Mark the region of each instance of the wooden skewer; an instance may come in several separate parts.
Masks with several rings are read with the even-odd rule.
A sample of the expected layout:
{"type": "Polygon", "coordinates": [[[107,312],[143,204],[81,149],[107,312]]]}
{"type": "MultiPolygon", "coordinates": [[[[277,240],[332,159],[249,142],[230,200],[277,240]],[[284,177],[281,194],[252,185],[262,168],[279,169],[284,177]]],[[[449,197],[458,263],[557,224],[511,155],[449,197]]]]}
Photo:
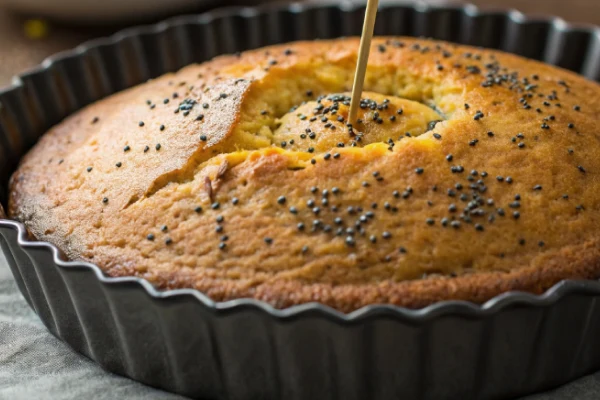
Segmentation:
{"type": "Polygon", "coordinates": [[[368,0],[366,8],[365,16],[360,44],[358,57],[351,98],[351,103],[349,117],[349,122],[353,124],[355,123],[362,93],[371,44],[379,0],[368,0]]]}

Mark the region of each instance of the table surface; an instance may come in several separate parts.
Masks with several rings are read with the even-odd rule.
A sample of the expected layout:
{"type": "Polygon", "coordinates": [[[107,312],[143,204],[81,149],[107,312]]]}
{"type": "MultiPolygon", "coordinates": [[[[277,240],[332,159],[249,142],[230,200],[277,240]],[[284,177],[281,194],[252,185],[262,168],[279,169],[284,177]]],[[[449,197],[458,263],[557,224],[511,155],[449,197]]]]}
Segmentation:
{"type": "MultiPolygon", "coordinates": [[[[106,372],[85,357],[80,356],[49,333],[19,294],[5,261],[0,253],[0,399],[78,399],[82,398],[107,399],[119,398],[136,399],[158,399],[175,400],[184,398],[163,392],[106,372]]],[[[82,42],[96,37],[109,35],[122,28],[114,26],[94,27],[77,27],[50,23],[50,32],[45,38],[34,40],[25,35],[23,26],[26,16],[14,16],[0,9],[0,87],[8,85],[13,75],[38,64],[46,57],[59,51],[71,48],[82,42]]],[[[600,0],[474,0],[470,2],[484,7],[517,8],[527,13],[551,15],[558,15],[569,21],[600,24],[600,0]]],[[[600,398],[600,373],[585,377],[554,391],[527,397],[526,400],[561,400],[566,399],[595,400],[600,398]]],[[[429,0],[428,3],[444,3],[444,0],[429,0]]]]}
{"type": "MultiPolygon", "coordinates": [[[[25,35],[24,22],[32,16],[16,16],[0,9],[0,88],[8,85],[12,76],[19,72],[37,65],[46,57],[59,51],[71,48],[83,42],[97,37],[109,35],[124,27],[116,26],[79,27],[50,23],[50,29],[48,35],[41,39],[30,39],[25,35]]],[[[557,15],[571,22],[588,23],[600,25],[600,0],[472,0],[466,2],[475,4],[483,8],[516,8],[528,14],[543,15],[557,15]]],[[[426,0],[421,2],[434,4],[447,3],[463,3],[459,1],[438,0],[426,0]]],[[[221,2],[221,4],[249,4],[249,0],[230,0],[221,2]]],[[[321,0],[306,0],[318,2],[321,0]]],[[[362,0],[351,0],[357,2],[362,0]]]]}

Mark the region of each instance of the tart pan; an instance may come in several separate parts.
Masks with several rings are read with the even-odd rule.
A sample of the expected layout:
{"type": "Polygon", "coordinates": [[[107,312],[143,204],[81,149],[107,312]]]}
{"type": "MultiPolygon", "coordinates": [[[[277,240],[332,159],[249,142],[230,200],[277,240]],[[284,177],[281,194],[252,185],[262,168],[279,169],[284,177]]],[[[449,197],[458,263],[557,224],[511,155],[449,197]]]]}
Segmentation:
{"type": "MultiPolygon", "coordinates": [[[[0,244],[23,296],[52,333],[108,370],[163,389],[200,399],[504,399],[552,388],[600,368],[600,281],[562,281],[540,296],[515,292],[502,294],[481,305],[455,301],[440,302],[418,310],[375,304],[345,315],[315,302],[280,310],[250,298],[217,303],[195,289],[159,292],[141,278],[108,278],[93,264],[67,260],[53,244],[31,240],[22,223],[0,218],[0,244]]],[[[21,157],[45,131],[71,113],[96,100],[169,71],[219,55],[280,42],[360,34],[363,8],[350,2],[323,3],[227,9],[201,15],[176,18],[156,25],[126,30],[110,38],[96,40],[50,58],[39,67],[16,78],[12,86],[0,92],[0,196],[5,201],[8,179],[21,157]]],[[[533,19],[516,12],[482,11],[473,6],[449,7],[399,4],[385,1],[377,21],[376,34],[425,36],[509,51],[576,71],[593,80],[600,80],[600,28],[570,25],[559,19],[533,19]]]]}

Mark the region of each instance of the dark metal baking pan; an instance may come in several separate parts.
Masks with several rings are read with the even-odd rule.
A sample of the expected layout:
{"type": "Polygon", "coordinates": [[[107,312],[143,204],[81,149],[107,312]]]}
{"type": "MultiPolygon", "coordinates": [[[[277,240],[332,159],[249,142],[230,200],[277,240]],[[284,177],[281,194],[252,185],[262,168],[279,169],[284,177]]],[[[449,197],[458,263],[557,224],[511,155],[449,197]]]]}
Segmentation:
{"type": "MultiPolygon", "coordinates": [[[[383,305],[369,306],[345,315],[317,303],[277,310],[262,302],[246,299],[217,303],[195,290],[156,291],[148,282],[137,278],[109,278],[94,264],[66,260],[54,245],[30,240],[23,225],[3,218],[0,222],[0,244],[24,297],[52,333],[108,370],[145,383],[196,398],[215,399],[503,399],[551,388],[600,368],[600,283],[595,281],[563,281],[540,296],[522,293],[506,293],[480,305],[457,301],[441,302],[418,311],[383,305]]],[[[2,198],[6,199],[7,179],[25,153],[45,131],[71,113],[96,100],[166,72],[222,54],[287,41],[357,35],[360,31],[363,7],[346,3],[334,4],[274,6],[223,10],[201,15],[176,18],[156,25],[131,29],[109,38],[96,40],[50,58],[39,67],[16,78],[12,86],[0,92],[0,185],[2,198]]],[[[425,36],[505,50],[574,70],[593,80],[600,79],[600,28],[570,25],[559,19],[531,19],[517,12],[483,12],[473,6],[442,7],[385,2],[378,17],[376,34],[425,36]]]]}

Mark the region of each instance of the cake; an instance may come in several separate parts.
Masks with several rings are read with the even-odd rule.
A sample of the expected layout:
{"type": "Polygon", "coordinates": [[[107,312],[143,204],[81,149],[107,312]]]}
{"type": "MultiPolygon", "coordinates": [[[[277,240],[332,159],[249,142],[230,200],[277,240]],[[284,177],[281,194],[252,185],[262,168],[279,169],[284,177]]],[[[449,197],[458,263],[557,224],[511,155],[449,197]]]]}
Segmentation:
{"type": "Polygon", "coordinates": [[[161,289],[196,288],[217,302],[251,297],[281,308],[316,301],[346,313],[371,304],[392,304],[416,309],[444,300],[463,300],[479,303],[511,290],[541,293],[563,279],[597,279],[600,275],[600,86],[574,73],[502,52],[435,41],[398,37],[377,37],[373,41],[358,122],[348,124],[349,97],[358,50],[358,38],[290,43],[221,57],[145,83],[86,107],[50,130],[24,158],[11,180],[8,215],[24,223],[33,238],[55,244],[67,258],[95,263],[109,276],[139,276],[161,289]]]}

